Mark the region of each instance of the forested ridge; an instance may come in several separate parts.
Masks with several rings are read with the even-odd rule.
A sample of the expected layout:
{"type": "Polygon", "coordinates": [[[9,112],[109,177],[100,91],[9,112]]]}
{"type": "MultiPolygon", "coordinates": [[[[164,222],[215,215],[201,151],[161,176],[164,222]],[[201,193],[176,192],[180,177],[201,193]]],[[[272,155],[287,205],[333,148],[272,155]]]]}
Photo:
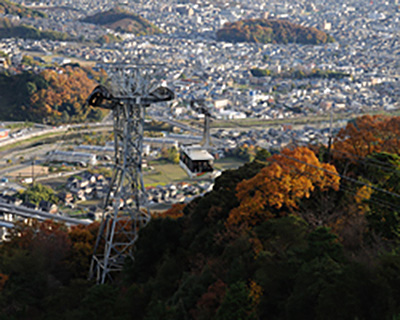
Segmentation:
{"type": "Polygon", "coordinates": [[[221,41],[234,42],[248,42],[265,43],[289,43],[312,44],[322,44],[335,41],[332,37],[324,32],[312,27],[305,27],[285,20],[273,19],[247,19],[229,23],[225,23],[223,27],[217,31],[217,39],[221,41]]]}
{"type": "Polygon", "coordinates": [[[273,155],[263,152],[258,153],[255,160],[238,169],[224,172],[215,182],[213,191],[187,204],[178,204],[152,220],[141,232],[136,247],[134,262],[128,262],[114,283],[97,286],[86,280],[90,257],[98,226],[67,228],[50,222],[28,226],[22,225],[13,233],[11,241],[0,246],[0,319],[174,319],[255,319],[398,319],[400,315],[400,217],[400,117],[363,116],[348,124],[335,138],[330,149],[325,146],[293,146],[273,155]]]}
{"type": "Polygon", "coordinates": [[[83,107],[88,96],[96,85],[96,81],[105,78],[105,74],[94,72],[93,70],[85,69],[75,66],[67,66],[50,69],[45,69],[39,72],[27,71],[11,75],[6,73],[0,74],[0,120],[27,121],[52,123],[61,122],[79,122],[89,120],[100,120],[102,115],[100,110],[89,110],[89,112],[83,107]]]}
{"type": "Polygon", "coordinates": [[[0,18],[0,38],[11,38],[13,37],[25,39],[33,39],[37,40],[41,39],[54,40],[66,41],[67,40],[73,40],[68,34],[56,31],[50,30],[44,30],[42,31],[34,27],[17,22],[12,22],[7,18],[0,18]]]}
{"type": "Polygon", "coordinates": [[[0,14],[6,14],[15,15],[20,17],[37,18],[45,18],[48,16],[44,13],[36,10],[33,10],[23,6],[7,0],[0,0],[0,14]]]}
{"type": "Polygon", "coordinates": [[[147,20],[138,15],[129,12],[119,7],[112,8],[113,9],[90,16],[87,17],[82,20],[84,22],[101,25],[119,32],[124,32],[133,33],[137,35],[150,35],[162,32],[161,30],[147,20]]]}

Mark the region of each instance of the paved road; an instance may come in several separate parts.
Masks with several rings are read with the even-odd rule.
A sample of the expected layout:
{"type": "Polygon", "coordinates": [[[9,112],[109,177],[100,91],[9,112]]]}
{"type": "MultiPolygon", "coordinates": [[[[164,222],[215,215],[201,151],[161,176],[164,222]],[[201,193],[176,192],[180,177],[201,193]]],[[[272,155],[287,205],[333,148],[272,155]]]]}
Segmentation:
{"type": "Polygon", "coordinates": [[[164,122],[169,124],[180,128],[183,130],[199,134],[203,134],[203,130],[198,129],[188,125],[180,123],[180,122],[165,117],[157,116],[149,116],[152,118],[157,121],[164,122]]]}

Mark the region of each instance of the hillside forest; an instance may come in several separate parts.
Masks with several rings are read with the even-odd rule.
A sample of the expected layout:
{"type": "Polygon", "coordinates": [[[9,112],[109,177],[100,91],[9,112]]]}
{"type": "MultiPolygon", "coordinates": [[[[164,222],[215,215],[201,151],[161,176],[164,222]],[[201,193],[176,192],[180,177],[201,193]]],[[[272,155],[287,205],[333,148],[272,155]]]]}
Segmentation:
{"type": "Polygon", "coordinates": [[[32,26],[13,21],[7,18],[0,18],[0,38],[13,38],[11,37],[26,39],[33,39],[37,40],[41,39],[65,41],[74,39],[66,33],[64,33],[52,30],[44,30],[42,31],[32,26]]]}
{"type": "Polygon", "coordinates": [[[400,154],[400,117],[363,116],[351,122],[337,134],[330,146],[291,146],[277,153],[259,152],[253,161],[236,170],[228,170],[216,179],[213,191],[186,204],[178,204],[154,218],[140,233],[135,252],[135,261],[127,261],[123,272],[116,274],[114,282],[98,286],[87,280],[91,253],[99,224],[70,228],[53,222],[35,223],[31,226],[21,224],[13,233],[10,241],[0,245],[0,319],[109,319],[162,320],[211,319],[221,320],[294,319],[377,319],[400,319],[400,154]]]}
{"type": "Polygon", "coordinates": [[[231,42],[251,42],[267,44],[268,43],[280,43],[285,44],[289,43],[310,44],[316,45],[335,41],[332,37],[324,32],[312,27],[305,27],[285,20],[273,19],[248,19],[230,23],[225,23],[221,29],[217,31],[217,40],[231,42]]]}
{"type": "Polygon", "coordinates": [[[2,94],[0,97],[0,120],[23,121],[31,121],[41,123],[59,123],[88,121],[92,120],[97,121],[101,119],[102,113],[100,109],[88,109],[84,107],[87,98],[98,82],[102,82],[106,77],[105,72],[96,72],[91,69],[86,69],[73,65],[61,67],[45,69],[39,72],[27,71],[14,74],[0,73],[0,91],[2,94]]]}
{"type": "Polygon", "coordinates": [[[161,30],[147,20],[138,15],[134,14],[119,7],[116,7],[112,9],[104,12],[100,12],[93,15],[87,17],[82,20],[84,22],[100,25],[119,32],[126,33],[132,33],[136,35],[150,35],[154,34],[161,33],[161,30]]]}
{"type": "Polygon", "coordinates": [[[19,4],[6,0],[0,0],[0,14],[5,15],[13,15],[21,17],[34,18],[46,18],[47,16],[46,14],[40,11],[30,9],[19,4]]]}

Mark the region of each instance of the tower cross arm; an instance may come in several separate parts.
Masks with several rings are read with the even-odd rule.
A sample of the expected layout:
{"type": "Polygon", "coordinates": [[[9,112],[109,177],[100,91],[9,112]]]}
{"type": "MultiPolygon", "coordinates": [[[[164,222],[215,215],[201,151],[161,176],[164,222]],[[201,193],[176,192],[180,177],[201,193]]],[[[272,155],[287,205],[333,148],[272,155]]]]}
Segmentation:
{"type": "Polygon", "coordinates": [[[109,109],[113,109],[115,105],[121,102],[126,99],[135,101],[139,104],[147,106],[154,103],[163,102],[169,101],[174,99],[175,95],[173,91],[166,87],[161,86],[157,88],[151,92],[142,95],[137,93],[135,93],[126,97],[115,97],[106,87],[102,85],[98,85],[92,92],[89,96],[87,100],[87,105],[94,107],[99,107],[109,109]]]}
{"type": "Polygon", "coordinates": [[[86,102],[89,106],[95,107],[99,107],[103,108],[112,109],[113,101],[113,96],[106,87],[102,85],[97,85],[94,89],[89,96],[86,102]]]}

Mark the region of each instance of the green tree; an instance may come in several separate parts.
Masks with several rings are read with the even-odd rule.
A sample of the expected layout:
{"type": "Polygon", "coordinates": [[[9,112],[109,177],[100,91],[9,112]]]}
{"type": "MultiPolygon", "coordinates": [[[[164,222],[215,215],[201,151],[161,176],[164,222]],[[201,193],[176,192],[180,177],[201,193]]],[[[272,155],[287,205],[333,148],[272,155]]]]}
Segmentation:
{"type": "Polygon", "coordinates": [[[251,74],[255,77],[265,77],[270,75],[271,73],[271,71],[267,69],[266,69],[255,68],[250,70],[251,74]]]}
{"type": "Polygon", "coordinates": [[[112,319],[115,312],[115,306],[118,296],[118,288],[109,284],[104,284],[100,285],[96,285],[90,288],[87,292],[86,296],[82,300],[82,308],[81,319],[112,319]]]}
{"type": "Polygon", "coordinates": [[[266,161],[271,155],[271,153],[267,150],[263,148],[261,148],[257,150],[256,153],[254,160],[262,161],[266,161]]]}
{"type": "Polygon", "coordinates": [[[179,162],[179,150],[175,147],[170,147],[172,148],[168,149],[168,160],[173,163],[176,164],[180,163],[179,162]]]}
{"type": "Polygon", "coordinates": [[[37,64],[36,63],[32,57],[30,56],[24,55],[21,62],[23,62],[21,63],[29,66],[33,66],[37,64]]]}
{"type": "Polygon", "coordinates": [[[17,223],[15,228],[11,230],[10,241],[3,244],[0,248],[0,272],[10,276],[4,288],[0,293],[0,313],[7,319],[27,319],[36,317],[37,310],[43,310],[45,307],[46,299],[52,295],[68,282],[68,274],[66,266],[63,261],[68,254],[70,249],[70,243],[65,226],[51,221],[47,221],[40,223],[33,221],[32,225],[28,225],[21,223],[17,223]]]}
{"type": "Polygon", "coordinates": [[[27,88],[30,95],[34,94],[37,90],[37,87],[35,83],[33,82],[28,82],[27,84],[27,88]]]}
{"type": "Polygon", "coordinates": [[[38,205],[42,200],[47,201],[48,201],[55,204],[58,202],[58,198],[52,188],[48,187],[39,183],[34,184],[36,185],[30,187],[20,194],[19,197],[24,200],[26,199],[29,201],[38,205]]]}
{"type": "Polygon", "coordinates": [[[216,314],[216,320],[230,320],[234,319],[239,320],[247,320],[256,319],[252,311],[252,303],[251,299],[249,295],[249,290],[246,286],[244,282],[240,281],[233,284],[229,287],[221,304],[216,314]]]}

